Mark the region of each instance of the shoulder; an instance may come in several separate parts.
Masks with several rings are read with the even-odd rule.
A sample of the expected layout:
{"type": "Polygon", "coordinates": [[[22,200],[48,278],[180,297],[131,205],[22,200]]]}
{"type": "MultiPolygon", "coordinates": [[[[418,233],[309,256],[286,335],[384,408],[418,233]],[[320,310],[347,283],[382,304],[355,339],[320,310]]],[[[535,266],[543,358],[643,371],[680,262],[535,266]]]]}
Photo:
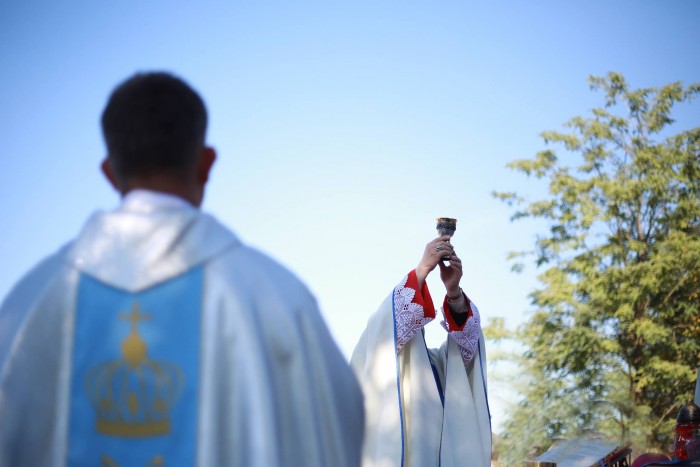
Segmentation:
{"type": "Polygon", "coordinates": [[[259,294],[270,294],[275,296],[284,295],[287,300],[314,300],[308,288],[292,271],[270,256],[259,250],[241,243],[214,259],[209,266],[210,273],[233,283],[242,285],[259,294]]]}
{"type": "Polygon", "coordinates": [[[69,268],[65,254],[70,245],[66,245],[55,253],[45,258],[24,275],[15,285],[4,299],[0,307],[0,362],[2,361],[16,334],[24,323],[26,318],[42,299],[49,288],[58,278],[66,276],[63,272],[69,268]]]}
{"type": "Polygon", "coordinates": [[[13,287],[3,301],[0,309],[3,313],[9,308],[16,308],[17,302],[23,302],[40,295],[39,291],[54,279],[62,268],[68,267],[66,260],[66,253],[71,244],[69,243],[60,248],[58,251],[46,257],[27,272],[21,278],[13,287]]]}
{"type": "MultiPolygon", "coordinates": [[[[269,305],[282,301],[286,304],[285,309],[290,310],[317,308],[316,300],[307,287],[289,268],[267,254],[246,244],[234,233],[211,215],[203,214],[204,223],[209,224],[209,231],[218,232],[217,236],[229,238],[229,242],[222,242],[223,247],[212,254],[206,262],[205,272],[209,289],[232,294],[246,301],[252,300],[259,305],[269,305]]],[[[202,238],[211,238],[208,234],[202,238]]]]}

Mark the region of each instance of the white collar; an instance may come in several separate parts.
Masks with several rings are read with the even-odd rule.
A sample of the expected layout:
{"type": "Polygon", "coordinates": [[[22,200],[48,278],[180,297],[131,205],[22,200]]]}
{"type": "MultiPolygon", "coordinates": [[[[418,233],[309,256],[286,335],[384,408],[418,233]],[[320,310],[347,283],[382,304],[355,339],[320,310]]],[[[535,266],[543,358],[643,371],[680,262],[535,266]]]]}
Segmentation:
{"type": "Polygon", "coordinates": [[[144,189],[133,189],[123,196],[120,207],[123,207],[128,204],[132,206],[145,205],[160,208],[180,208],[184,207],[193,208],[192,204],[178,196],[162,192],[144,189]]]}

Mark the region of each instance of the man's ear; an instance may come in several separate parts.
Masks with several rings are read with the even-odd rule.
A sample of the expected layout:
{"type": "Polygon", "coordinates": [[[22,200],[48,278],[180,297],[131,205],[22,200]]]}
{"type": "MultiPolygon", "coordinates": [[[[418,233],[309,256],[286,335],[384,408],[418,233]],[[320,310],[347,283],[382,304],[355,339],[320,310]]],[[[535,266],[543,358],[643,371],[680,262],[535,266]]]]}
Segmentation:
{"type": "Polygon", "coordinates": [[[209,176],[211,170],[216,159],[216,153],[215,149],[211,147],[205,146],[201,150],[197,168],[197,174],[198,182],[203,185],[207,183],[209,176]]]}
{"type": "Polygon", "coordinates": [[[111,164],[107,156],[101,163],[101,170],[104,175],[107,179],[111,185],[116,191],[121,193],[118,182],[111,164]]]}

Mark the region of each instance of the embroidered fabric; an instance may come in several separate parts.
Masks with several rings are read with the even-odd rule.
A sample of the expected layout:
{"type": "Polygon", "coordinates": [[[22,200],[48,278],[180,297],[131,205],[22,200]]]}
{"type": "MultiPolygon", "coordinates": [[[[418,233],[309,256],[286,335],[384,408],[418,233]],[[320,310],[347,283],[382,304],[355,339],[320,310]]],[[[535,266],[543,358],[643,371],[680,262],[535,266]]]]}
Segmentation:
{"type": "MultiPolygon", "coordinates": [[[[470,302],[472,314],[468,319],[461,331],[450,330],[446,320],[441,321],[441,325],[448,331],[448,338],[451,338],[458,344],[465,366],[470,364],[478,352],[480,333],[480,315],[476,307],[470,302]]],[[[443,309],[443,314],[446,312],[443,309]]]]}
{"type": "Polygon", "coordinates": [[[428,323],[434,318],[425,317],[423,306],[413,301],[417,291],[410,287],[405,287],[409,276],[405,276],[402,281],[394,290],[394,308],[396,331],[396,352],[398,353],[404,345],[428,323]]]}
{"type": "MultiPolygon", "coordinates": [[[[407,287],[408,276],[405,276],[401,282],[394,290],[394,310],[396,330],[396,349],[397,353],[428,323],[434,318],[425,316],[424,306],[414,302],[417,291],[411,287],[407,287]]],[[[442,327],[448,332],[448,338],[452,338],[458,345],[465,365],[470,365],[478,351],[480,332],[480,315],[477,308],[470,302],[471,315],[461,331],[450,329],[445,319],[441,323],[442,327]]],[[[445,310],[442,310],[444,317],[445,310]]]]}

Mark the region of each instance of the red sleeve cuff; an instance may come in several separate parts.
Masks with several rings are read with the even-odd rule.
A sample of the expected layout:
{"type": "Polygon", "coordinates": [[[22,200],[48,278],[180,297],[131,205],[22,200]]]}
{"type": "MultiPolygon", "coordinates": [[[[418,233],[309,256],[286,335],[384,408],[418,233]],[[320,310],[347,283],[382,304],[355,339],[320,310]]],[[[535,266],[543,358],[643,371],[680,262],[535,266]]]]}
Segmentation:
{"type": "Polygon", "coordinates": [[[423,288],[419,291],[417,276],[415,270],[413,270],[408,274],[408,278],[405,287],[409,287],[417,291],[412,301],[415,303],[422,306],[424,311],[424,317],[434,319],[436,315],[435,308],[427,285],[424,281],[423,288]]]}
{"type": "Polygon", "coordinates": [[[466,301],[467,307],[467,319],[463,322],[461,326],[457,325],[452,315],[448,302],[448,296],[446,295],[443,302],[443,309],[445,318],[447,322],[449,331],[462,331],[468,320],[473,315],[470,301],[464,292],[462,292],[463,296],[466,301]]]}

